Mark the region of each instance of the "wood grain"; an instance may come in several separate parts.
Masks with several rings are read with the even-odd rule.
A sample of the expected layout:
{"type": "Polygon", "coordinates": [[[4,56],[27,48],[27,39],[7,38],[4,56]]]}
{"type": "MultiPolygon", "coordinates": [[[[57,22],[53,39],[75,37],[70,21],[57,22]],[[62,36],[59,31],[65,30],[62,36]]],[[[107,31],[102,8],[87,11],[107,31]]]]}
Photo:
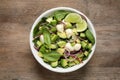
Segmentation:
{"type": "Polygon", "coordinates": [[[0,0],[0,80],[57,80],[55,79],[62,80],[120,80],[120,4],[119,6],[120,0],[0,0]],[[93,24],[94,24],[97,35],[97,45],[96,50],[94,55],[87,65],[80,69],[74,72],[63,74],[52,72],[44,68],[40,65],[36,61],[31,53],[29,45],[29,35],[31,27],[36,18],[42,13],[47,10],[54,7],[58,7],[59,6],[66,6],[71,7],[77,9],[81,11],[92,20],[93,24]]]}

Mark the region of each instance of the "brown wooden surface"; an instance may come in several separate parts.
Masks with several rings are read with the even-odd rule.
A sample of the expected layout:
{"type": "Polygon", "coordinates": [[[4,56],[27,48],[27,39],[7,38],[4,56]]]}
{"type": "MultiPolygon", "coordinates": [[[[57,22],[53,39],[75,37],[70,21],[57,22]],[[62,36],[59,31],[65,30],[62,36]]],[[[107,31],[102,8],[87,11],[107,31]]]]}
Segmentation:
{"type": "Polygon", "coordinates": [[[120,80],[120,0],[0,0],[0,80],[120,80]],[[35,20],[40,14],[49,9],[54,7],[58,7],[59,6],[66,6],[70,7],[75,8],[81,11],[91,19],[95,27],[97,35],[97,45],[96,50],[94,55],[88,64],[82,68],[74,72],[70,73],[63,74],[52,72],[44,68],[40,65],[36,61],[31,53],[31,51],[29,45],[29,33],[32,25],[35,20]]]}

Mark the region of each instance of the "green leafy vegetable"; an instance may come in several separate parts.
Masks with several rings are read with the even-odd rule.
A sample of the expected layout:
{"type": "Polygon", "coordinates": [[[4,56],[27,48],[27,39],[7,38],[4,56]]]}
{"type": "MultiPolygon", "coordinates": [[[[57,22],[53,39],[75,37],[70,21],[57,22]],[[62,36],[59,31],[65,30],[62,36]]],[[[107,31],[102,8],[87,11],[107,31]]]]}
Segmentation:
{"type": "Polygon", "coordinates": [[[40,52],[44,53],[42,54],[46,53],[46,50],[45,45],[42,45],[39,51],[40,52]]]}
{"type": "Polygon", "coordinates": [[[39,29],[40,21],[35,27],[33,31],[33,37],[34,37],[39,33],[39,29]]]}
{"type": "Polygon", "coordinates": [[[55,52],[51,52],[43,55],[44,56],[44,60],[45,59],[48,61],[58,61],[61,56],[59,53],[54,51],[55,52]]]}
{"type": "Polygon", "coordinates": [[[85,27],[87,26],[87,23],[81,15],[68,11],[63,10],[60,10],[56,11],[52,14],[46,17],[43,17],[38,23],[35,27],[33,31],[33,41],[35,49],[38,51],[38,56],[42,58],[45,63],[47,63],[53,67],[53,68],[58,67],[66,68],[74,66],[81,63],[83,61],[88,58],[90,53],[91,53],[94,42],[95,44],[95,39],[93,34],[94,33],[90,32],[89,28],[85,27]],[[71,29],[71,31],[67,31],[67,29],[71,29]],[[77,47],[80,47],[78,51],[77,47]],[[70,45],[66,45],[69,43],[70,43],[70,45]],[[69,38],[68,35],[71,35],[69,38]],[[75,45],[78,44],[79,44],[79,46],[75,45]],[[79,27],[79,32],[78,30],[79,27]]]}
{"type": "Polygon", "coordinates": [[[33,31],[33,37],[34,37],[40,34],[41,32],[39,30],[39,26],[44,23],[46,22],[46,17],[43,17],[40,22],[38,22],[33,31]]]}
{"type": "Polygon", "coordinates": [[[92,42],[93,45],[95,43],[95,39],[92,33],[88,30],[87,29],[85,33],[89,41],[92,42]]]}
{"type": "Polygon", "coordinates": [[[51,44],[50,33],[47,29],[44,29],[43,34],[44,38],[44,42],[49,45],[51,44]]]}
{"type": "Polygon", "coordinates": [[[69,12],[68,11],[60,10],[58,12],[57,10],[54,14],[54,17],[59,21],[61,21],[69,12]]]}

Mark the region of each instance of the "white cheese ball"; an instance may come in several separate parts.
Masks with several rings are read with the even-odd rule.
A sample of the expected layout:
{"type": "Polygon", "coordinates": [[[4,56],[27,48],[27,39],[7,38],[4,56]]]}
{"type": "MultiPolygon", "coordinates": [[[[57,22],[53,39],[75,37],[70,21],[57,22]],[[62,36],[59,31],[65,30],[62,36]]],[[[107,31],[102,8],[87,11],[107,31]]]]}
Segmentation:
{"type": "Polygon", "coordinates": [[[65,31],[68,38],[70,38],[73,34],[73,33],[72,29],[66,29],[66,31],[65,31]]]}
{"type": "Polygon", "coordinates": [[[72,47],[70,43],[66,43],[65,48],[66,49],[70,51],[74,51],[74,48],[72,47]]]}
{"type": "Polygon", "coordinates": [[[76,51],[80,50],[81,48],[81,44],[75,44],[74,49],[76,51]]]}
{"type": "Polygon", "coordinates": [[[57,31],[62,32],[64,32],[64,24],[58,24],[57,26],[56,24],[57,31]]]}
{"type": "Polygon", "coordinates": [[[43,44],[44,42],[44,36],[42,35],[40,35],[40,40],[43,44]]]}

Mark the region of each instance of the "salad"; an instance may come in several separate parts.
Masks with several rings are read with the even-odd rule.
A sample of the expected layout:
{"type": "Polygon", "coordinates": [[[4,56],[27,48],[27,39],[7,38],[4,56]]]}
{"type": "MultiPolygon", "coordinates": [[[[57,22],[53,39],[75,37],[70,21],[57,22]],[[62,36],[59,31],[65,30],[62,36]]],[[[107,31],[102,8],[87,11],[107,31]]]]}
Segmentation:
{"type": "Polygon", "coordinates": [[[95,42],[95,39],[91,31],[89,30],[88,25],[85,19],[79,14],[74,12],[62,10],[57,10],[59,11],[56,11],[50,15],[46,17],[43,17],[40,21],[35,27],[33,31],[33,41],[35,49],[38,51],[38,55],[42,58],[44,62],[50,65],[54,68],[56,67],[60,67],[65,68],[71,67],[81,63],[86,59],[87,59],[89,55],[92,50],[91,49],[95,42]]]}

